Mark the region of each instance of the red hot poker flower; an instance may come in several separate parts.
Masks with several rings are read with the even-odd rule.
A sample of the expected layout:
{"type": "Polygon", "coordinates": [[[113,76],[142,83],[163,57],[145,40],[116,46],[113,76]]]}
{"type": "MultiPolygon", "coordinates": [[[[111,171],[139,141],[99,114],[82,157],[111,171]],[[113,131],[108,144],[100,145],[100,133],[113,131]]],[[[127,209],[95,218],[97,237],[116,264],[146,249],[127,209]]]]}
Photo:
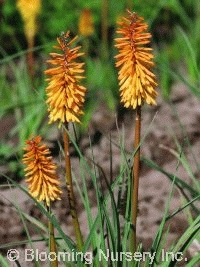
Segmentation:
{"type": "Polygon", "coordinates": [[[25,172],[25,176],[27,177],[26,181],[29,185],[29,191],[31,195],[39,201],[44,201],[48,207],[50,205],[50,201],[58,200],[60,199],[61,191],[59,188],[60,183],[56,174],[56,165],[52,161],[52,157],[50,156],[50,152],[48,148],[44,144],[40,144],[41,140],[41,136],[37,136],[29,140],[26,141],[27,146],[23,149],[26,151],[23,157],[22,162],[26,165],[25,172]]]}
{"type": "Polygon", "coordinates": [[[116,32],[122,36],[115,39],[116,45],[115,45],[119,52],[116,57],[116,67],[120,68],[118,76],[120,88],[121,95],[121,102],[123,102],[125,107],[132,107],[134,110],[137,106],[141,106],[143,102],[147,102],[147,104],[156,104],[155,97],[156,99],[157,93],[155,89],[157,86],[156,78],[151,69],[154,65],[153,61],[152,48],[146,47],[146,45],[150,43],[151,34],[147,32],[148,25],[144,22],[142,17],[139,17],[136,13],[132,13],[128,11],[129,16],[118,23],[119,27],[116,32]]]}
{"type": "Polygon", "coordinates": [[[69,32],[65,33],[67,34],[62,34],[61,37],[57,38],[58,46],[53,47],[62,53],[50,53],[52,59],[46,62],[50,63],[53,67],[45,71],[45,74],[52,77],[46,79],[49,83],[46,89],[47,97],[47,103],[49,108],[50,116],[49,114],[50,119],[49,124],[58,120],[63,123],[66,122],[80,122],[79,116],[83,114],[82,107],[85,100],[85,96],[86,88],[79,84],[80,80],[84,78],[81,74],[84,72],[83,67],[84,63],[77,63],[75,60],[84,54],[78,52],[81,47],[70,48],[71,44],[76,40],[76,37],[69,42],[69,32]]]}

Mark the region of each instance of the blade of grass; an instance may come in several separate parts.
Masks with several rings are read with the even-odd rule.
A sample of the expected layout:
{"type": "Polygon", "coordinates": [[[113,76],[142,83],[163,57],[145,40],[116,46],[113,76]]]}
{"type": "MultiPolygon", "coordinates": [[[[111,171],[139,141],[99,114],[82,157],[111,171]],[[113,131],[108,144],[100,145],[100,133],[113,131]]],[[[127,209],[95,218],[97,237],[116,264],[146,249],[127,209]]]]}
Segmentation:
{"type": "Polygon", "coordinates": [[[190,225],[183,234],[177,241],[173,249],[172,248],[172,255],[171,254],[169,256],[168,260],[164,265],[163,263],[163,267],[171,267],[176,266],[177,262],[177,258],[174,259],[173,256],[171,256],[173,255],[177,255],[178,252],[180,256],[184,259],[183,260],[187,261],[187,258],[183,258],[183,256],[189,246],[194,239],[195,237],[199,235],[200,225],[200,214],[193,223],[193,224],[190,225]]]}
{"type": "Polygon", "coordinates": [[[167,216],[166,221],[172,218],[181,211],[182,211],[193,203],[197,200],[199,200],[200,198],[200,193],[198,196],[194,198],[190,201],[186,203],[186,204],[179,208],[171,214],[167,216]]]}
{"type": "Polygon", "coordinates": [[[156,254],[156,258],[155,256],[151,264],[147,261],[149,265],[146,266],[154,266],[154,265],[158,260],[158,258],[157,257],[160,256],[160,248],[159,248],[161,241],[161,239],[163,235],[165,225],[168,212],[169,212],[170,202],[172,198],[174,188],[175,178],[175,176],[172,182],[171,188],[167,201],[165,208],[164,214],[162,220],[158,229],[158,231],[152,245],[151,251],[156,254]]]}
{"type": "Polygon", "coordinates": [[[185,32],[183,29],[178,26],[177,29],[179,37],[180,35],[184,41],[184,43],[186,46],[188,50],[188,54],[189,62],[190,63],[188,67],[189,67],[190,72],[193,78],[198,81],[199,79],[199,69],[197,64],[195,51],[196,51],[192,46],[192,44],[189,37],[185,32]]]}
{"type": "Polygon", "coordinates": [[[8,264],[8,260],[7,262],[4,257],[0,254],[0,262],[2,267],[10,267],[9,262],[8,264]]]}
{"type": "Polygon", "coordinates": [[[142,157],[142,162],[148,166],[153,169],[155,169],[162,173],[172,181],[173,181],[174,177],[175,179],[175,184],[178,185],[180,185],[184,190],[184,188],[188,190],[191,194],[191,195],[196,196],[200,195],[199,194],[199,192],[191,186],[184,181],[170,173],[166,171],[161,167],[160,167],[154,162],[144,157],[142,157]]]}
{"type": "Polygon", "coordinates": [[[194,256],[193,257],[186,265],[185,267],[196,267],[194,266],[198,267],[198,265],[200,261],[200,253],[196,252],[198,253],[194,256]]]}

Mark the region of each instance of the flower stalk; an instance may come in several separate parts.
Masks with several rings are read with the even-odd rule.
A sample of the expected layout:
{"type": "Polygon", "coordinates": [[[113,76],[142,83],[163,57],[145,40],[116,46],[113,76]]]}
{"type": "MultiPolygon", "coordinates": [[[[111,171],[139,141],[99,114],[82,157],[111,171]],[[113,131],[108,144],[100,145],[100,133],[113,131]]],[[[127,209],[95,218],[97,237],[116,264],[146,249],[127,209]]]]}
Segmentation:
{"type": "Polygon", "coordinates": [[[83,114],[82,107],[85,100],[85,96],[86,88],[80,84],[80,80],[84,78],[81,74],[84,72],[83,67],[84,63],[79,63],[75,60],[84,54],[79,52],[80,46],[72,48],[72,43],[74,43],[77,38],[77,36],[70,40],[70,31],[66,33],[62,33],[60,37],[57,37],[58,45],[54,47],[62,53],[50,53],[52,59],[46,61],[53,66],[44,72],[50,77],[46,79],[49,83],[46,89],[49,115],[49,124],[59,120],[59,127],[62,125],[65,157],[66,179],[66,183],[71,216],[72,216],[73,225],[77,243],[78,250],[81,251],[83,247],[83,240],[77,213],[71,172],[71,165],[69,149],[69,144],[70,142],[68,132],[68,122],[80,122],[79,116],[83,114]]]}
{"type": "Polygon", "coordinates": [[[132,175],[133,173],[132,180],[132,186],[133,190],[132,195],[132,201],[131,199],[132,205],[132,223],[133,229],[132,234],[132,238],[130,238],[130,248],[131,246],[133,251],[137,251],[137,242],[136,238],[137,228],[137,222],[138,204],[138,200],[139,180],[140,160],[140,146],[141,126],[141,106],[137,106],[136,110],[135,123],[135,128],[134,147],[135,152],[134,159],[133,168],[132,175]]]}
{"type": "Polygon", "coordinates": [[[66,179],[66,184],[68,196],[70,211],[73,223],[77,244],[77,248],[80,252],[82,250],[83,246],[83,240],[82,236],[76,208],[75,198],[74,194],[72,178],[71,171],[71,164],[69,148],[70,141],[69,136],[67,130],[68,130],[68,126],[66,123],[66,127],[63,127],[63,135],[64,147],[65,159],[66,179]]]}
{"type": "Polygon", "coordinates": [[[141,106],[145,103],[152,105],[156,105],[155,99],[157,95],[155,88],[157,87],[156,77],[152,71],[154,64],[153,60],[152,48],[146,46],[150,43],[151,34],[147,32],[148,26],[144,21],[144,19],[133,12],[133,13],[128,10],[128,16],[123,18],[118,22],[119,26],[116,32],[122,36],[115,39],[116,43],[116,47],[120,52],[115,56],[116,60],[116,67],[120,68],[118,75],[121,101],[126,108],[131,108],[136,110],[135,126],[134,149],[135,153],[134,157],[132,182],[131,187],[131,206],[132,210],[131,214],[132,222],[132,227],[130,235],[130,247],[133,253],[137,250],[137,220],[139,179],[140,161],[140,146],[141,124],[141,106]]]}
{"type": "MultiPolygon", "coordinates": [[[[57,252],[57,248],[55,238],[54,231],[54,227],[50,219],[49,219],[48,223],[49,235],[49,249],[50,253],[56,254],[57,252]]],[[[51,265],[49,266],[54,267],[58,267],[58,262],[57,257],[54,257],[54,261],[53,259],[50,263],[51,265]]],[[[51,208],[49,207],[47,207],[48,212],[51,213],[51,208]]]]}

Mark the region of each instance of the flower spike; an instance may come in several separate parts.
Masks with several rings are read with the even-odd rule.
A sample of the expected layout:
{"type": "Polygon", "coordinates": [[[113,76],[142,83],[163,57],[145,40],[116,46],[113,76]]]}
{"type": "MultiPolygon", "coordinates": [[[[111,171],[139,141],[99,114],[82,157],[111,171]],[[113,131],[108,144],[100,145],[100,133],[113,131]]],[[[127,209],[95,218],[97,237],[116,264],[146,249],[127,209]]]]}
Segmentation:
{"type": "Polygon", "coordinates": [[[47,97],[47,101],[49,113],[50,123],[54,122],[58,120],[63,123],[68,122],[80,122],[79,116],[83,114],[82,107],[85,100],[85,96],[86,88],[78,83],[83,78],[82,73],[84,72],[83,67],[84,63],[78,63],[74,60],[83,55],[83,53],[79,53],[80,46],[74,48],[70,48],[71,44],[75,41],[77,37],[70,40],[69,31],[66,33],[62,33],[62,35],[57,38],[58,46],[54,46],[55,49],[59,50],[63,53],[50,53],[52,59],[46,62],[50,63],[53,67],[45,71],[45,74],[52,77],[46,79],[49,83],[46,89],[47,97]]]}
{"type": "Polygon", "coordinates": [[[40,12],[41,8],[41,0],[17,0],[17,7],[19,10],[21,14],[22,18],[24,22],[24,26],[25,32],[26,37],[29,43],[32,43],[37,29],[37,25],[36,20],[37,17],[40,12]]]}
{"type": "Polygon", "coordinates": [[[41,136],[37,136],[29,140],[26,141],[27,146],[24,149],[26,152],[23,157],[22,162],[26,165],[25,172],[25,176],[27,177],[26,181],[29,185],[29,191],[31,195],[39,201],[44,201],[48,207],[50,205],[50,201],[60,200],[61,191],[59,188],[60,183],[56,174],[56,165],[52,161],[52,157],[50,156],[50,152],[48,148],[44,145],[40,144],[41,140],[41,136]]]}
{"type": "Polygon", "coordinates": [[[134,110],[137,106],[141,106],[145,102],[148,104],[155,105],[156,103],[155,99],[157,95],[155,89],[157,85],[156,77],[151,70],[154,65],[153,60],[152,48],[146,47],[146,45],[150,43],[151,34],[147,32],[148,25],[145,23],[143,18],[139,16],[135,13],[128,11],[129,16],[121,19],[123,20],[117,23],[120,25],[116,32],[122,36],[115,39],[116,44],[115,45],[119,52],[115,57],[116,59],[116,67],[120,68],[118,75],[120,90],[121,102],[123,102],[125,107],[132,107],[134,110]]]}
{"type": "Polygon", "coordinates": [[[86,9],[83,9],[80,15],[79,22],[79,33],[83,36],[87,37],[92,35],[94,32],[94,23],[92,13],[90,9],[88,8],[84,8],[86,9]]]}

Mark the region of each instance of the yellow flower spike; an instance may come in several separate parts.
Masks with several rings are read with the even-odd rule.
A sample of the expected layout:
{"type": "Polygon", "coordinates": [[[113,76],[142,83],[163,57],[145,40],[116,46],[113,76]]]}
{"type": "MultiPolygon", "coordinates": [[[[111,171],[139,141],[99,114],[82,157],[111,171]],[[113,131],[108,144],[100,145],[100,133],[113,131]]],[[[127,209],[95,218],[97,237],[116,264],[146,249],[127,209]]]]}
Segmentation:
{"type": "Polygon", "coordinates": [[[92,14],[90,9],[86,8],[87,9],[83,9],[80,15],[79,22],[79,33],[83,36],[88,37],[86,36],[91,36],[94,32],[94,22],[92,14]]]}
{"type": "Polygon", "coordinates": [[[36,20],[41,8],[41,0],[17,0],[17,7],[21,15],[24,22],[24,30],[28,45],[29,52],[27,54],[27,64],[30,77],[33,83],[34,79],[34,58],[33,51],[34,43],[34,39],[37,29],[37,24],[36,20]]]}
{"type": "Polygon", "coordinates": [[[50,156],[50,152],[48,148],[44,145],[40,144],[41,142],[41,136],[37,136],[29,140],[26,141],[26,147],[23,149],[26,151],[23,157],[22,161],[27,167],[23,170],[25,171],[26,181],[29,185],[29,191],[31,195],[39,201],[44,201],[47,206],[49,206],[51,201],[60,200],[61,191],[59,187],[60,183],[56,174],[56,165],[52,161],[52,157],[50,156]]]}
{"type": "Polygon", "coordinates": [[[152,67],[154,67],[152,51],[152,49],[145,46],[150,43],[151,33],[146,32],[148,27],[147,23],[145,23],[143,18],[139,16],[135,13],[128,11],[128,17],[122,18],[122,21],[118,22],[119,26],[116,32],[122,36],[115,39],[116,44],[115,45],[119,52],[115,57],[116,59],[116,67],[120,68],[118,75],[120,90],[121,102],[123,102],[125,107],[130,107],[134,109],[146,102],[147,104],[154,105],[156,104],[156,100],[157,93],[154,89],[157,87],[157,83],[156,78],[152,71],[152,67]]]}
{"type": "Polygon", "coordinates": [[[135,121],[134,156],[132,176],[131,197],[131,217],[132,225],[130,235],[130,251],[133,253],[137,251],[137,226],[138,196],[139,182],[140,160],[141,111],[141,106],[145,103],[152,105],[156,104],[157,93],[155,89],[157,86],[156,78],[152,70],[154,66],[152,49],[146,46],[150,43],[151,34],[147,32],[148,27],[147,23],[145,23],[143,18],[138,16],[136,13],[133,13],[128,10],[128,16],[123,18],[119,23],[118,21],[119,26],[116,32],[121,36],[115,39],[116,44],[115,45],[119,52],[115,57],[116,59],[116,67],[119,68],[118,78],[119,82],[121,101],[127,109],[130,107],[135,109],[135,121]]]}
{"type": "Polygon", "coordinates": [[[49,115],[49,124],[58,120],[63,123],[72,122],[79,122],[80,124],[79,116],[83,114],[82,107],[85,100],[85,96],[86,88],[78,83],[85,77],[81,75],[84,71],[82,68],[85,63],[78,63],[74,60],[83,55],[83,53],[79,53],[80,46],[74,48],[70,48],[71,44],[75,41],[77,37],[76,37],[69,41],[69,37],[70,31],[64,33],[59,37],[57,39],[59,45],[53,47],[58,50],[61,50],[62,54],[54,53],[49,53],[52,59],[47,61],[53,67],[45,71],[45,74],[51,77],[46,79],[48,81],[48,85],[46,89],[47,96],[47,100],[49,115]]]}
{"type": "Polygon", "coordinates": [[[19,10],[21,14],[22,18],[24,22],[24,29],[26,37],[28,41],[28,43],[33,43],[34,37],[36,33],[37,28],[36,19],[39,13],[40,13],[41,5],[41,0],[18,0],[17,3],[17,7],[19,10]]]}

